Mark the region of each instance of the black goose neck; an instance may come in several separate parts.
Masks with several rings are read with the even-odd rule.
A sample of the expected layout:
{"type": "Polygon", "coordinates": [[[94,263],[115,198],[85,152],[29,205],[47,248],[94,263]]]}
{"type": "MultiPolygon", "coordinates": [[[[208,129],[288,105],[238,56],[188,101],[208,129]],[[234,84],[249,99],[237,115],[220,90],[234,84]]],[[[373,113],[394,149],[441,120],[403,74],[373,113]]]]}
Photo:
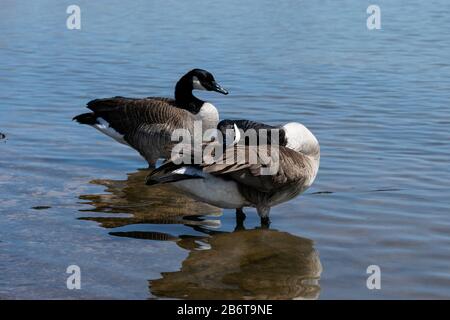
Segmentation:
{"type": "Polygon", "coordinates": [[[195,97],[192,93],[193,88],[191,83],[188,79],[182,78],[177,83],[175,89],[175,99],[177,104],[180,108],[188,110],[192,113],[197,114],[200,110],[204,102],[201,100],[195,97]]]}

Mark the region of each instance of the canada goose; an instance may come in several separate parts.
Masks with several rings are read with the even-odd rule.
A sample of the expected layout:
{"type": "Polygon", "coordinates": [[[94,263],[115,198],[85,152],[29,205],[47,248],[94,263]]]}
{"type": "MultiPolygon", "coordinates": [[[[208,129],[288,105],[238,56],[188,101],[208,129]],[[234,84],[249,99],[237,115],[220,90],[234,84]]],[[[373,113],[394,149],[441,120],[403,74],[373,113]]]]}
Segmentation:
{"type": "Polygon", "coordinates": [[[202,129],[216,128],[219,118],[218,112],[214,105],[196,98],[192,93],[193,90],[200,90],[215,91],[225,95],[229,93],[217,83],[212,74],[205,70],[199,69],[193,69],[183,76],[177,83],[175,89],[175,99],[156,97],[140,98],[126,98],[118,96],[113,98],[97,99],[88,102],[87,106],[92,112],[78,115],[72,119],[82,124],[90,125],[119,142],[135,149],[146,159],[150,166],[153,166],[158,158],[166,158],[170,155],[171,135],[175,129],[186,129],[192,132],[195,120],[202,120],[202,129]]]}
{"type": "MultiPolygon", "coordinates": [[[[199,164],[183,164],[173,158],[152,172],[147,178],[147,185],[171,182],[175,186],[198,200],[223,208],[237,208],[237,214],[243,214],[242,208],[248,206],[256,207],[262,225],[268,226],[270,222],[269,217],[270,207],[289,200],[304,192],[313,182],[317,174],[320,160],[320,148],[317,139],[306,127],[299,123],[292,122],[279,127],[283,137],[282,144],[274,148],[263,148],[260,144],[256,145],[234,144],[226,147],[219,161],[199,164]],[[267,155],[268,153],[271,161],[278,159],[278,169],[270,175],[261,175],[261,169],[268,166],[267,155]],[[246,156],[240,159],[235,157],[241,150],[246,156]],[[256,158],[255,162],[248,161],[256,158]]],[[[248,126],[254,128],[256,123],[261,127],[268,126],[254,122],[248,126]]],[[[234,121],[233,126],[237,124],[244,125],[242,121],[234,121]]]]}

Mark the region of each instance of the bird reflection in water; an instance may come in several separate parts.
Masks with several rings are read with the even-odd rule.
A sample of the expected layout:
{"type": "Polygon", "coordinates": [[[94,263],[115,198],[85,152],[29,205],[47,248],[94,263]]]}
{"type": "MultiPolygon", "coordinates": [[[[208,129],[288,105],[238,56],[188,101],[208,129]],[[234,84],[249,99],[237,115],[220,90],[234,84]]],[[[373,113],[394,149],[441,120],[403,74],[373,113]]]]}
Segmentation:
{"type": "Polygon", "coordinates": [[[149,281],[150,292],[158,297],[190,299],[318,299],[320,288],[318,282],[322,269],[318,254],[314,248],[311,240],[294,236],[288,233],[272,230],[254,229],[252,230],[241,230],[230,233],[217,233],[203,239],[200,250],[195,245],[200,241],[193,239],[183,239],[177,243],[184,248],[190,250],[188,257],[183,261],[180,271],[162,273],[162,278],[149,281]]]}
{"type": "MultiPolygon", "coordinates": [[[[187,224],[193,225],[209,223],[215,225],[221,224],[217,219],[201,223],[203,215],[218,216],[222,213],[220,209],[191,199],[176,192],[169,186],[145,187],[145,179],[150,170],[141,170],[127,175],[127,180],[115,180],[103,179],[91,180],[92,184],[105,186],[106,194],[89,194],[80,196],[82,203],[90,205],[94,208],[79,210],[87,215],[80,220],[90,220],[98,222],[102,227],[116,230],[112,234],[120,236],[126,236],[127,232],[133,233],[136,228],[132,229],[126,227],[132,225],[178,225],[183,226],[187,224]]],[[[152,239],[168,240],[172,238],[156,231],[153,235],[148,232],[142,234],[152,239]]]]}
{"type": "Polygon", "coordinates": [[[109,194],[83,195],[79,197],[95,208],[83,211],[91,212],[132,214],[128,217],[118,216],[92,216],[79,219],[98,221],[102,227],[115,229],[110,235],[151,240],[167,240],[176,242],[178,246],[189,251],[188,257],[183,261],[180,270],[175,272],[163,272],[160,279],[149,280],[149,290],[153,296],[164,298],[195,299],[318,299],[320,291],[319,280],[322,268],[317,250],[312,246],[314,241],[271,229],[256,229],[246,230],[242,220],[237,221],[233,232],[220,231],[220,222],[212,219],[222,213],[220,209],[195,201],[179,194],[169,187],[147,188],[142,184],[148,172],[143,170],[129,175],[127,181],[99,180],[91,182],[106,186],[109,194]],[[149,227],[142,231],[144,225],[149,227]]]}

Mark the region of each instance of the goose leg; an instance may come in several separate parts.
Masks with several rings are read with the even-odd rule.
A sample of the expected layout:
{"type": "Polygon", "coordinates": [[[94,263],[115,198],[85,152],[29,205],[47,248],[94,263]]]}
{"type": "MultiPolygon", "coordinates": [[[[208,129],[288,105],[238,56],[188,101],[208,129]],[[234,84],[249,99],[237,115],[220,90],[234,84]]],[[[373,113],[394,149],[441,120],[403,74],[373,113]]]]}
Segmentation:
{"type": "Polygon", "coordinates": [[[246,217],[245,212],[244,214],[243,208],[237,208],[236,211],[236,219],[238,219],[244,221],[246,217]]]}
{"type": "Polygon", "coordinates": [[[270,211],[270,207],[257,207],[257,212],[260,217],[261,221],[261,228],[269,228],[270,226],[270,220],[269,215],[270,211]]]}
{"type": "Polygon", "coordinates": [[[155,160],[156,159],[147,159],[148,167],[148,169],[155,169],[159,166],[156,164],[159,164],[159,159],[155,160]]]}
{"type": "Polygon", "coordinates": [[[236,224],[235,231],[241,230],[245,230],[244,223],[246,216],[242,208],[237,208],[236,211],[236,224]]]}

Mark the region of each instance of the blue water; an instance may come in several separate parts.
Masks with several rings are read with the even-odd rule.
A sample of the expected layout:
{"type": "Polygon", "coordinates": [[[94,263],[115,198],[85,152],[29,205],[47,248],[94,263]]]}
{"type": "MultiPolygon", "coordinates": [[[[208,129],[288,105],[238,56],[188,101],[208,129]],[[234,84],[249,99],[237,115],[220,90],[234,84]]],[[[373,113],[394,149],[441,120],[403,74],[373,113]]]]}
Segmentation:
{"type": "Polygon", "coordinates": [[[0,141],[0,298],[116,298],[135,299],[158,298],[370,298],[450,298],[450,203],[449,196],[450,122],[450,5],[446,0],[376,1],[381,9],[382,29],[369,31],[366,26],[366,9],[372,2],[355,0],[335,1],[210,1],[76,1],[82,12],[82,30],[66,29],[66,8],[72,1],[38,1],[2,0],[0,17],[0,131],[7,136],[0,141]],[[236,231],[233,211],[216,209],[186,198],[169,189],[150,189],[143,185],[145,162],[133,151],[87,127],[70,122],[73,116],[84,111],[85,103],[93,98],[115,96],[172,96],[174,83],[182,74],[195,67],[208,69],[230,93],[227,97],[203,92],[198,95],[219,107],[222,117],[245,118],[276,124],[299,120],[316,135],[321,145],[321,165],[317,181],[306,194],[272,209],[272,230],[253,230],[260,224],[254,210],[247,210],[246,231],[236,231]],[[66,268],[73,263],[82,269],[82,290],[66,289],[66,268]],[[381,290],[368,290],[366,267],[377,264],[381,270],[381,290]]]}

